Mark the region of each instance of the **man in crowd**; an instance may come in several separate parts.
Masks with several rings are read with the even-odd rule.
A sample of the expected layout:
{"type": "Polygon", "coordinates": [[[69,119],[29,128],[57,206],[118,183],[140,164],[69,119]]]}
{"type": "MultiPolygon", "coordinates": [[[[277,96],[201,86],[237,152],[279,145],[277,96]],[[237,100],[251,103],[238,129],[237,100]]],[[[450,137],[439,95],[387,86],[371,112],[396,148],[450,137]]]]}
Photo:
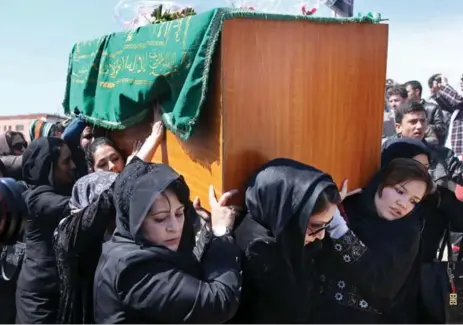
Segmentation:
{"type": "Polygon", "coordinates": [[[428,83],[432,95],[431,97],[438,103],[442,110],[446,111],[450,115],[449,122],[448,132],[445,144],[446,147],[454,151],[455,153],[460,159],[463,154],[463,114],[462,110],[463,106],[463,98],[453,87],[448,84],[447,78],[446,78],[440,74],[435,74],[429,79],[428,83]]]}
{"type": "MultiPolygon", "coordinates": [[[[393,138],[413,138],[421,140],[428,146],[432,153],[430,165],[430,171],[435,182],[454,191],[456,184],[463,185],[463,164],[452,150],[443,146],[435,145],[428,142],[425,138],[426,129],[428,129],[427,122],[427,112],[423,104],[409,101],[402,104],[395,110],[396,134],[393,138]]],[[[384,145],[387,146],[387,140],[384,145]]]]}
{"type": "MultiPolygon", "coordinates": [[[[385,112],[384,120],[383,125],[383,139],[395,136],[396,126],[396,121],[395,114],[398,108],[402,105],[408,103],[408,94],[406,88],[402,85],[395,85],[388,89],[387,94],[387,100],[389,107],[392,110],[389,112],[385,112]],[[394,126],[391,132],[390,125],[392,122],[394,126]]],[[[434,145],[438,145],[438,139],[434,131],[431,127],[427,127],[424,132],[426,141],[434,145]]]]}
{"type": "Polygon", "coordinates": [[[386,96],[386,105],[384,113],[383,126],[383,139],[387,139],[387,138],[395,135],[395,126],[394,111],[399,105],[407,100],[407,94],[405,88],[399,85],[394,84],[390,83],[392,84],[387,85],[386,96]]]}
{"type": "Polygon", "coordinates": [[[414,102],[421,103],[426,111],[427,121],[428,127],[433,130],[438,140],[437,145],[444,145],[446,138],[448,126],[445,122],[443,114],[441,108],[435,103],[430,102],[426,101],[422,98],[422,92],[423,88],[420,82],[415,80],[405,83],[409,101],[414,102]]]}

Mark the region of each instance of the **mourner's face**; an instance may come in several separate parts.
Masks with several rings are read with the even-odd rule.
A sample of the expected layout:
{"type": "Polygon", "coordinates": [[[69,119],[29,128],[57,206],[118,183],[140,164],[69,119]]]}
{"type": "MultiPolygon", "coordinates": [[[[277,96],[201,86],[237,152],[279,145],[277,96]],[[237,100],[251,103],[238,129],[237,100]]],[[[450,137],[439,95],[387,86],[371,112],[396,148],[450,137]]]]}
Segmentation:
{"type": "Polygon", "coordinates": [[[322,240],[325,235],[325,229],[326,227],[332,219],[336,210],[337,206],[333,204],[329,204],[325,211],[315,214],[310,217],[308,226],[306,231],[305,240],[305,245],[309,244],[317,240],[322,240]]]}
{"type": "Polygon", "coordinates": [[[67,145],[63,145],[61,149],[60,154],[55,172],[55,181],[57,184],[64,185],[72,184],[74,182],[76,174],[76,167],[72,157],[71,151],[67,145]]]}
{"type": "Polygon", "coordinates": [[[17,134],[12,137],[11,141],[13,144],[11,149],[13,154],[14,155],[18,156],[23,154],[27,146],[27,144],[24,140],[23,137],[18,134],[17,134]]]}
{"type": "Polygon", "coordinates": [[[155,244],[162,245],[174,251],[177,251],[181,239],[185,216],[184,215],[184,205],[179,201],[177,196],[171,190],[166,190],[156,198],[149,213],[142,224],[142,231],[145,239],[155,244]]]}
{"type": "Polygon", "coordinates": [[[415,160],[419,162],[424,165],[427,169],[430,167],[430,162],[428,156],[424,154],[419,154],[412,158],[415,160]]]}
{"type": "Polygon", "coordinates": [[[388,98],[390,108],[394,109],[393,110],[397,109],[400,105],[406,101],[406,99],[402,98],[400,95],[394,94],[390,96],[389,99],[388,98]]]}
{"type": "Polygon", "coordinates": [[[83,133],[82,131],[80,146],[84,151],[93,140],[93,134],[92,129],[88,126],[84,128],[83,133]]]}
{"type": "Polygon", "coordinates": [[[408,100],[411,101],[418,102],[421,100],[419,92],[419,89],[414,89],[411,85],[407,85],[407,88],[406,88],[408,96],[408,100]]]}
{"type": "Polygon", "coordinates": [[[94,165],[93,167],[95,172],[104,171],[108,171],[118,173],[122,172],[124,168],[124,162],[122,157],[120,153],[116,149],[109,145],[105,144],[99,146],[93,154],[94,158],[94,165]]]}
{"type": "Polygon", "coordinates": [[[404,115],[401,123],[396,123],[396,132],[400,134],[405,138],[415,138],[421,141],[424,137],[427,125],[425,112],[412,112],[404,115]]]}
{"type": "Polygon", "coordinates": [[[426,190],[426,185],[424,181],[410,180],[394,185],[396,186],[390,186],[383,188],[382,192],[375,195],[375,203],[376,209],[380,217],[390,221],[399,219],[405,216],[411,212],[417,204],[421,201],[425,194],[426,190]]]}

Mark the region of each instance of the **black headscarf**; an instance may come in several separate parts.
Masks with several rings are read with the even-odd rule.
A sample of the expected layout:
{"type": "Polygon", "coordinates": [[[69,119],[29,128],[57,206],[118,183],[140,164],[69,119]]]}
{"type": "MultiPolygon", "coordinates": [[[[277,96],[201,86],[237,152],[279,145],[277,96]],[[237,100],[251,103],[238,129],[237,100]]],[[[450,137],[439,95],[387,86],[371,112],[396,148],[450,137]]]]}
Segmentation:
{"type": "Polygon", "coordinates": [[[194,230],[193,225],[195,220],[196,214],[192,205],[189,199],[190,194],[189,189],[182,176],[177,173],[168,165],[151,163],[147,163],[135,157],[124,169],[118,178],[115,183],[114,196],[114,203],[117,212],[116,221],[116,234],[136,243],[141,246],[158,252],[162,254],[169,254],[172,252],[164,247],[151,243],[144,238],[140,231],[141,226],[150,209],[156,197],[169,187],[174,187],[174,190],[177,195],[180,202],[185,205],[185,218],[181,242],[179,246],[178,252],[192,254],[194,243],[194,230]]]}
{"type": "Polygon", "coordinates": [[[418,214],[414,213],[414,210],[404,217],[393,221],[386,220],[379,216],[375,206],[375,197],[379,187],[381,177],[384,172],[384,168],[377,173],[362,191],[361,193],[348,197],[343,201],[343,205],[347,214],[349,226],[368,247],[373,247],[379,245],[384,246],[388,249],[396,249],[400,250],[410,246],[411,233],[415,234],[415,231],[421,227],[421,220],[418,214]],[[391,238],[394,238],[394,243],[391,243],[391,238]]]}
{"type": "Polygon", "coordinates": [[[272,160],[261,167],[251,179],[246,192],[245,202],[248,217],[270,231],[275,238],[287,261],[295,270],[304,266],[303,260],[304,242],[307,226],[315,204],[321,194],[327,187],[336,186],[331,176],[313,167],[291,159],[280,158],[272,160]]]}
{"type": "Polygon", "coordinates": [[[242,305],[237,317],[246,323],[253,319],[259,322],[303,323],[307,321],[311,306],[310,299],[314,281],[313,257],[320,247],[317,242],[304,246],[306,230],[315,205],[322,192],[330,187],[337,187],[329,175],[313,167],[291,159],[279,158],[270,161],[259,168],[251,178],[245,194],[246,215],[235,231],[237,243],[245,255],[243,262],[243,286],[242,305]],[[267,310],[272,306],[277,306],[278,310],[267,310]]]}
{"type": "Polygon", "coordinates": [[[65,143],[62,139],[55,137],[44,137],[33,141],[23,154],[23,161],[22,166],[23,180],[29,185],[34,186],[54,186],[54,170],[60,155],[61,149],[65,143]]]}
{"type": "Polygon", "coordinates": [[[101,253],[101,245],[108,225],[115,216],[115,212],[111,187],[118,174],[109,172],[100,172],[87,175],[77,181],[73,188],[72,196],[69,203],[71,214],[60,222],[54,234],[54,240],[53,244],[55,252],[60,286],[60,303],[57,322],[64,324],[86,324],[93,323],[93,303],[92,294],[94,273],[101,253]]]}
{"type": "MultiPolygon", "coordinates": [[[[375,196],[379,188],[381,176],[384,174],[384,168],[375,175],[365,188],[363,188],[361,193],[347,197],[343,202],[345,214],[349,227],[356,235],[372,252],[376,252],[378,260],[396,276],[391,279],[391,288],[402,288],[392,302],[389,298],[383,298],[374,295],[365,297],[373,305],[377,308],[385,311],[391,308],[396,301],[403,299],[409,289],[403,285],[408,283],[405,279],[409,277],[411,273],[417,271],[414,267],[418,257],[421,232],[423,225],[423,221],[420,214],[415,209],[406,216],[396,220],[390,221],[379,216],[375,206],[375,196]]],[[[374,293],[376,287],[371,287],[374,293]]]]}
{"type": "Polygon", "coordinates": [[[410,138],[400,138],[387,141],[384,146],[381,155],[381,166],[384,167],[393,160],[397,158],[409,158],[411,159],[420,154],[425,154],[431,162],[431,152],[429,148],[421,141],[416,139],[410,138]]]}

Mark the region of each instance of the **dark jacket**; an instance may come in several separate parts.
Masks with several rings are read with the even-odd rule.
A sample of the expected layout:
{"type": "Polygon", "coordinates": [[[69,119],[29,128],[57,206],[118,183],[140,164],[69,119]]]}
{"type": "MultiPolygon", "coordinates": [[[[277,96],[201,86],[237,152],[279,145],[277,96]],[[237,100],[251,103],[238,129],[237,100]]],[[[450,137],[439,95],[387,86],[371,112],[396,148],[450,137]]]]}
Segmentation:
{"type": "Polygon", "coordinates": [[[1,257],[0,255],[1,264],[0,268],[2,272],[0,276],[0,324],[10,324],[15,323],[16,312],[15,299],[17,280],[22,261],[21,257],[24,253],[24,245],[22,241],[22,221],[27,217],[27,208],[21,194],[26,189],[22,185],[17,183],[13,179],[1,178],[0,183],[1,202],[2,218],[6,217],[9,221],[7,226],[0,235],[0,239],[1,257]]]}
{"type": "MultiPolygon", "coordinates": [[[[450,224],[450,229],[454,231],[463,231],[463,203],[456,198],[454,193],[445,187],[437,186],[437,191],[423,200],[417,208],[414,213],[424,221],[424,226],[422,231],[418,263],[406,281],[406,292],[402,295],[401,299],[394,307],[392,311],[385,316],[387,323],[394,323],[399,320],[409,323],[421,322],[430,320],[425,320],[427,313],[422,310],[425,305],[417,304],[419,292],[417,289],[420,288],[422,278],[418,274],[422,268],[424,263],[429,263],[435,260],[440,243],[447,228],[450,224]]],[[[432,154],[428,143],[414,139],[407,138],[405,139],[397,139],[388,141],[382,152],[382,166],[386,165],[392,160],[396,158],[412,158],[419,154],[424,154],[428,156],[428,160],[432,162],[432,154]]]]}
{"type": "Polygon", "coordinates": [[[440,243],[447,228],[449,225],[452,232],[463,232],[463,202],[459,201],[453,192],[444,187],[438,186],[436,193],[429,197],[420,204],[419,213],[423,215],[426,221],[422,236],[422,244],[423,248],[422,257],[422,262],[432,262],[436,257],[436,252],[438,251],[440,243]]]}
{"type": "Polygon", "coordinates": [[[330,186],[337,188],[330,176],[310,166],[288,159],[275,159],[263,165],[251,179],[247,189],[245,201],[248,212],[236,231],[237,242],[243,253],[243,283],[242,300],[237,314],[230,323],[307,323],[312,305],[312,290],[315,279],[313,264],[313,256],[317,253],[318,243],[311,243],[305,246],[305,236],[315,203],[323,190],[330,186]]]}
{"type": "Polygon", "coordinates": [[[68,204],[70,197],[69,189],[59,189],[53,185],[54,166],[58,159],[64,141],[58,138],[49,137],[37,139],[23,154],[23,175],[25,182],[31,187],[23,193],[29,212],[25,230],[26,254],[18,280],[16,296],[17,314],[17,322],[22,324],[55,323],[59,300],[58,279],[56,269],[56,262],[52,246],[53,233],[60,220],[69,214],[68,204]]]}
{"type": "MultiPolygon", "coordinates": [[[[452,231],[459,232],[463,231],[463,203],[456,198],[454,192],[439,184],[436,192],[423,200],[415,213],[420,214],[425,223],[422,235],[422,258],[423,262],[431,262],[435,257],[441,240],[446,228],[450,225],[452,231]]],[[[439,155],[435,152],[436,148],[425,141],[420,141],[416,139],[406,138],[401,139],[397,138],[386,142],[383,147],[381,158],[381,165],[385,166],[391,161],[396,158],[412,158],[419,154],[423,154],[427,155],[432,167],[434,166],[433,174],[444,173],[443,167],[438,167],[439,155]]],[[[448,149],[441,150],[448,152],[448,149]]]]}
{"type": "MultiPolygon", "coordinates": [[[[428,122],[430,127],[434,132],[437,138],[437,143],[432,143],[435,145],[444,145],[447,134],[448,129],[448,125],[445,123],[443,113],[439,106],[436,104],[422,100],[421,102],[425,108],[428,122]]],[[[430,142],[428,138],[425,139],[430,142]]]]}
{"type": "MultiPolygon", "coordinates": [[[[436,184],[447,188],[452,191],[454,191],[457,184],[463,186],[463,162],[458,159],[453,151],[443,146],[436,146],[429,143],[425,140],[422,140],[431,152],[431,158],[429,171],[436,184]]],[[[387,147],[390,141],[400,138],[399,134],[390,138],[383,143],[383,148],[387,147]]]]}
{"type": "Polygon", "coordinates": [[[5,173],[2,177],[9,177],[13,178],[17,180],[22,180],[22,160],[23,160],[22,156],[6,155],[8,156],[4,156],[0,157],[0,159],[3,164],[5,168],[5,173]]]}
{"type": "Polygon", "coordinates": [[[193,254],[194,236],[192,218],[196,215],[189,201],[189,190],[182,178],[166,165],[148,164],[135,157],[115,182],[114,199],[117,212],[117,229],[112,239],[104,244],[101,258],[95,274],[94,289],[94,313],[96,323],[114,324],[119,323],[220,323],[230,320],[238,307],[241,282],[239,250],[232,237],[228,235],[213,238],[203,255],[201,263],[193,254]],[[146,240],[139,230],[156,197],[171,185],[180,200],[186,207],[182,238],[178,250],[173,251],[161,245],[156,245],[146,240]]]}
{"type": "Polygon", "coordinates": [[[343,203],[350,230],[338,240],[324,239],[324,250],[316,260],[317,270],[320,274],[318,291],[319,295],[315,298],[311,323],[381,323],[388,319],[395,319],[407,323],[408,315],[402,316],[403,310],[392,312],[396,304],[404,298],[409,290],[417,290],[416,283],[411,283],[416,288],[407,288],[408,280],[411,272],[417,272],[416,266],[420,240],[421,220],[416,216],[412,215],[393,221],[389,221],[379,217],[374,207],[374,198],[378,182],[374,180],[361,193],[348,197],[343,203]]]}

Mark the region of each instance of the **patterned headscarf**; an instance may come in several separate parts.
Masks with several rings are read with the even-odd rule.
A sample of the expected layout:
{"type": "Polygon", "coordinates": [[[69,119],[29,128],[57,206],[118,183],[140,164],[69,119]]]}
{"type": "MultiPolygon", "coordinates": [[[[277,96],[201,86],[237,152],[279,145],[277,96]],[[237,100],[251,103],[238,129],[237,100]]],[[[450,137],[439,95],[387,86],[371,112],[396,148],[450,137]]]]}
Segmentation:
{"type": "Polygon", "coordinates": [[[71,213],[76,213],[90,205],[93,202],[101,195],[101,193],[109,189],[114,182],[118,174],[111,172],[96,172],[83,177],[77,181],[73,188],[71,198],[69,204],[71,209],[71,213]]]}
{"type": "Polygon", "coordinates": [[[54,234],[53,246],[55,253],[60,291],[60,302],[58,310],[57,323],[64,324],[93,324],[93,300],[92,296],[93,284],[93,278],[101,253],[101,245],[104,240],[106,230],[114,219],[115,213],[111,185],[119,174],[108,172],[99,172],[90,174],[79,179],[74,186],[69,204],[71,209],[71,215],[61,220],[54,234]]]}

